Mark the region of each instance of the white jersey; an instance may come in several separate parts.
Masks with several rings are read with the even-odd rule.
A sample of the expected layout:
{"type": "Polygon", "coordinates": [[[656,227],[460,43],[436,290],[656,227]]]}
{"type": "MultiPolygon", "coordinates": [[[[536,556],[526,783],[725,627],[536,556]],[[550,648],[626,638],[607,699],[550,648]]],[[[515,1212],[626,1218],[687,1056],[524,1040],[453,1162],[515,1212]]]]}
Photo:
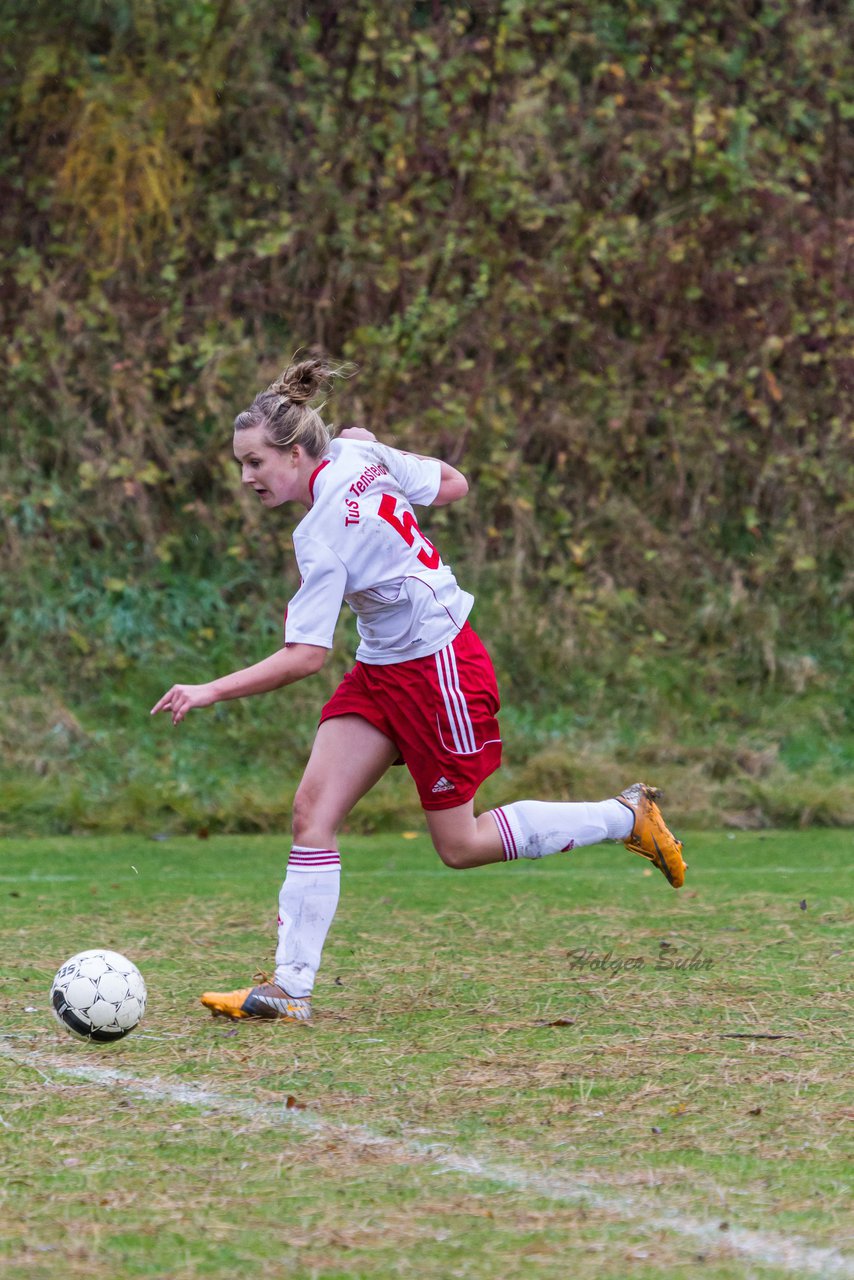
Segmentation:
{"type": "Polygon", "coordinates": [[[431,505],[439,490],[441,467],[436,459],[423,459],[375,442],[335,439],[310,480],[313,504],[294,532],[293,539],[302,585],[287,607],[284,641],[330,648],[343,599],[356,615],[360,642],[355,657],[364,663],[382,665],[428,656],[445,647],[461,629],[473,605],[473,597],[460,589],[452,572],[417,525],[412,505],[431,505]]]}

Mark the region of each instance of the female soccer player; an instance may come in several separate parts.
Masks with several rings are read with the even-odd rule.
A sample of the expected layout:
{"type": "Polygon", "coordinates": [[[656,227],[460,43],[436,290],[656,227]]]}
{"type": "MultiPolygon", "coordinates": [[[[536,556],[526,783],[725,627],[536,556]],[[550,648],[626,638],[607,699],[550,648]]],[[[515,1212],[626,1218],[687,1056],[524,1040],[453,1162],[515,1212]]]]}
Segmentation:
{"type": "Polygon", "coordinates": [[[267,509],[295,501],[307,510],[292,536],[302,584],[288,605],[283,647],[254,665],[203,684],[174,684],[151,711],[169,711],[176,726],[191,709],[276,689],[318,672],[331,648],[342,599],[356,614],[359,639],[355,664],[322,711],[311,755],[293,802],[292,847],[279,900],[279,928],[274,981],[228,993],[204,993],[202,1003],[218,1015],[308,1020],[315,977],[339,896],[340,865],[337,832],[349,812],[395,762],[405,762],[415,782],[433,843],[444,864],[459,869],[548,855],[605,840],[618,840],[656,865],[676,889],[684,882],[682,846],[664,825],[653,788],[638,782],[616,797],[595,803],[519,801],[475,815],[477,787],[500,765],[499,698],[491,660],[467,619],[473,603],[415,519],[414,506],[446,505],[464,498],[469,487],[463,475],[444,461],[407,454],[378,442],[372,433],[358,428],[341,431],[335,440],[309,401],[335,373],[315,359],[291,367],[234,420],[234,451],[244,481],[267,509]]]}

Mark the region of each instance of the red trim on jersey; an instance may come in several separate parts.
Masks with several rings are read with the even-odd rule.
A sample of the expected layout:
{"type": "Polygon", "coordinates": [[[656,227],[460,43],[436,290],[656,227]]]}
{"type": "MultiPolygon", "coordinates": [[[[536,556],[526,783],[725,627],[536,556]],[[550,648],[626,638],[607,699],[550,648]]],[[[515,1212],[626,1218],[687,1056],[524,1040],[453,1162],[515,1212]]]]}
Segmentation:
{"type": "Polygon", "coordinates": [[[308,484],[310,496],[313,504],[315,499],[314,490],[314,485],[316,478],[321,470],[330,464],[330,459],[324,459],[317,467],[310,476],[308,484]]]}
{"type": "Polygon", "coordinates": [[[431,592],[438,607],[444,610],[452,624],[460,630],[466,625],[465,619],[461,622],[453,615],[446,605],[439,600],[434,588],[425,578],[415,574],[406,574],[403,580],[408,581],[412,580],[424,586],[431,592]]]}

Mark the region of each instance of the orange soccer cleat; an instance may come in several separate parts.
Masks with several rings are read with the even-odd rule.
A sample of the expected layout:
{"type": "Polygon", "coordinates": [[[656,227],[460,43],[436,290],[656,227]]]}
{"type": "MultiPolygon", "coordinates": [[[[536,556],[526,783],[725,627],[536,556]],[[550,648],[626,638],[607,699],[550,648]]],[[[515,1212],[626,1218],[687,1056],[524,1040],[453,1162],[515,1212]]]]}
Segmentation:
{"type": "Polygon", "coordinates": [[[226,993],[206,992],[200,998],[202,1004],[216,1016],[223,1016],[235,1019],[249,1018],[262,1019],[281,1019],[295,1021],[308,1021],[311,1017],[311,1002],[309,997],[293,997],[274,983],[266,982],[260,985],[226,993]]]}
{"type": "Polygon", "coordinates": [[[676,839],[666,825],[656,802],[662,794],[658,789],[639,782],[627,788],[616,798],[630,810],[633,816],[633,826],[631,834],[624,842],[627,848],[648,859],[662,872],[673,887],[678,888],[683,885],[687,866],[682,857],[682,842],[676,839]]]}

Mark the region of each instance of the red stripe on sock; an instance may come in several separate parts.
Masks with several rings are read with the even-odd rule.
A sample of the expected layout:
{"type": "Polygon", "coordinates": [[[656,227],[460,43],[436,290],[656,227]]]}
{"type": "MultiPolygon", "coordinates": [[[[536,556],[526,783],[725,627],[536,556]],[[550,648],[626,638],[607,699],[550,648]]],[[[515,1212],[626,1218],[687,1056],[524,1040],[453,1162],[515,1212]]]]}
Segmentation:
{"type": "Polygon", "coordinates": [[[337,850],[310,850],[292,849],[288,861],[288,866],[303,869],[317,869],[327,867],[340,867],[340,856],[337,850]]]}
{"type": "Polygon", "coordinates": [[[491,811],[495,817],[503,847],[503,861],[518,860],[519,855],[514,836],[508,819],[501,808],[491,811]]]}

